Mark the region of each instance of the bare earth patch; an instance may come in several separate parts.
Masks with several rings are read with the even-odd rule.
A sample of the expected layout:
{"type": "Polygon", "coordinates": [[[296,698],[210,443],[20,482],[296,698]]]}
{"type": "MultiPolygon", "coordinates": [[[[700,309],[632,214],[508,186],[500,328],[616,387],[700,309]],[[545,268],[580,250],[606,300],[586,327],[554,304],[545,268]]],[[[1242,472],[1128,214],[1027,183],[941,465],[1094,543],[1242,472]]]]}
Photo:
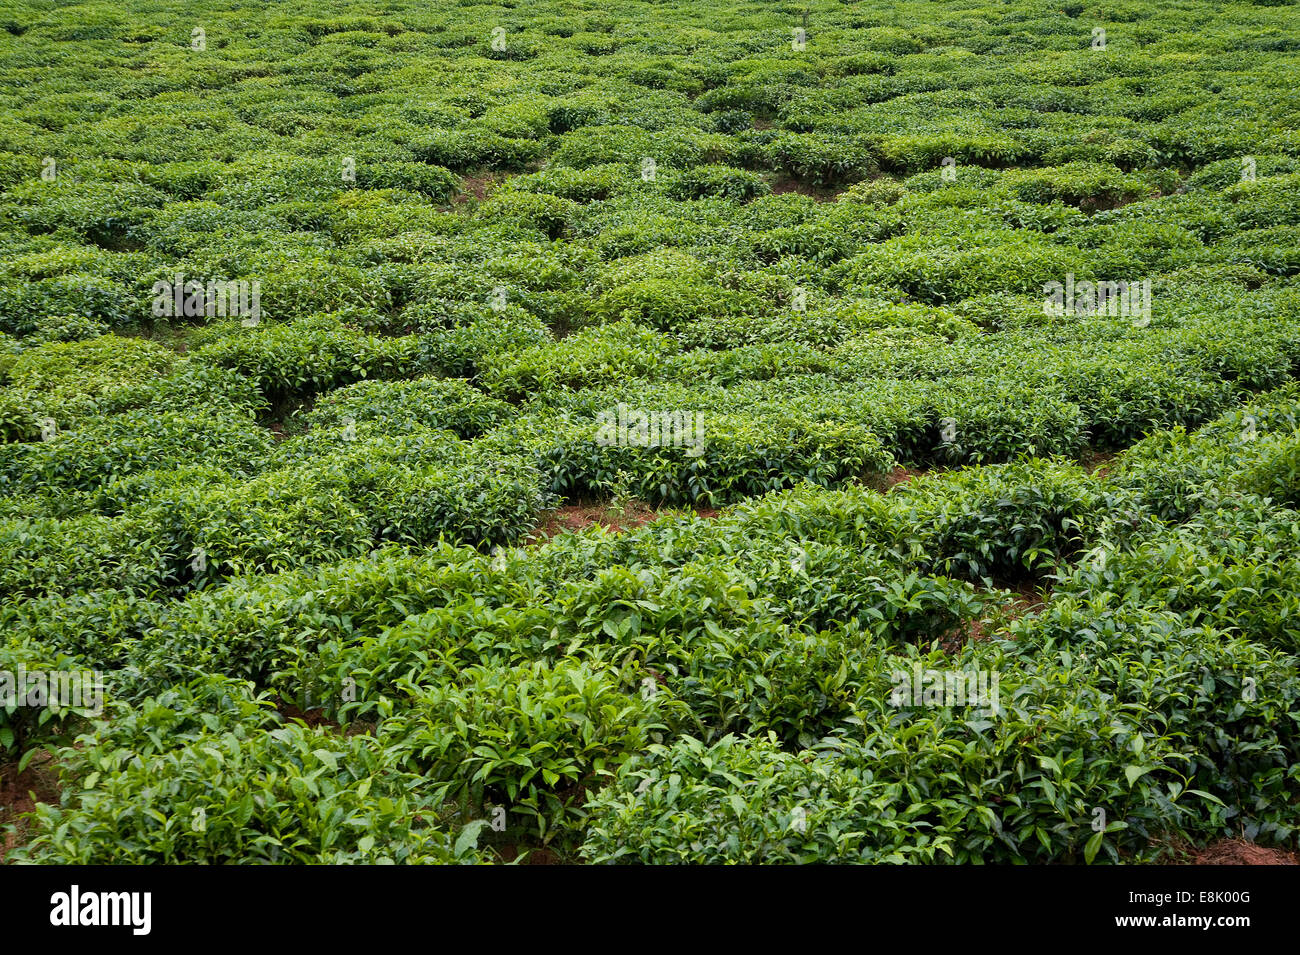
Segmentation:
{"type": "MultiPolygon", "coordinates": [[[[640,501],[633,501],[620,510],[604,503],[571,504],[559,507],[550,512],[529,538],[528,544],[540,543],[559,534],[580,531],[595,524],[616,533],[634,529],[652,521],[666,513],[640,501]]],[[[716,508],[693,508],[695,515],[705,519],[715,519],[719,512],[716,508]]]]}
{"type": "Polygon", "coordinates": [[[521,865],[562,865],[566,864],[558,854],[547,848],[530,847],[522,844],[504,844],[494,847],[504,863],[517,862],[521,865]]]}
{"type": "Polygon", "coordinates": [[[900,465],[894,468],[894,470],[884,477],[884,489],[886,492],[899,485],[906,483],[925,472],[918,470],[912,470],[900,465]]]}
{"type": "Polygon", "coordinates": [[[484,171],[476,174],[462,176],[458,194],[452,197],[450,206],[457,206],[484,200],[491,188],[507,177],[503,174],[484,171]]]}
{"type": "Polygon", "coordinates": [[[1216,865],[1246,865],[1250,866],[1273,865],[1295,865],[1300,864],[1296,854],[1279,849],[1263,847],[1249,842],[1243,839],[1223,839],[1195,852],[1190,864],[1203,866],[1216,865]]]}
{"type": "Polygon", "coordinates": [[[816,187],[789,176],[780,176],[772,183],[771,190],[774,195],[789,193],[797,193],[814,199],[819,202],[833,202],[842,190],[831,188],[816,187]]]}
{"type": "Polygon", "coordinates": [[[4,862],[9,851],[22,842],[27,828],[21,817],[35,808],[36,802],[57,803],[59,796],[58,773],[48,754],[40,753],[34,756],[22,773],[17,773],[17,762],[0,765],[0,865],[4,862]],[[5,829],[12,824],[14,829],[5,829]]]}
{"type": "Polygon", "coordinates": [[[956,653],[968,642],[976,642],[988,639],[1002,631],[1014,621],[1026,615],[1038,613],[1045,606],[1050,595],[1050,589],[1034,580],[1003,585],[1013,594],[1010,598],[980,619],[971,622],[968,627],[951,634],[940,643],[944,651],[950,654],[956,653]]]}
{"type": "Polygon", "coordinates": [[[1095,450],[1088,450],[1080,457],[1079,464],[1091,475],[1102,479],[1106,476],[1116,457],[1115,453],[1095,450]]]}
{"type": "Polygon", "coordinates": [[[310,728],[323,726],[333,730],[342,730],[343,728],[339,723],[325,716],[322,709],[303,710],[294,705],[285,703],[278,707],[280,714],[289,720],[296,720],[300,721],[310,728]]]}

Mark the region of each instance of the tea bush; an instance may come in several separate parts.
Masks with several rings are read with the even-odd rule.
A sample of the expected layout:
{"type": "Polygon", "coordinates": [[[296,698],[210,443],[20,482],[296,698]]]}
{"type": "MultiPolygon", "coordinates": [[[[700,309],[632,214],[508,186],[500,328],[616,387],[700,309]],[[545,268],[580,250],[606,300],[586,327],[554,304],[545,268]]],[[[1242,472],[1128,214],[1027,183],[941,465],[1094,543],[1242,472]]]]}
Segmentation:
{"type": "Polygon", "coordinates": [[[371,864],[381,863],[418,864],[477,861],[473,847],[436,826],[436,805],[420,792],[420,777],[395,769],[392,756],[368,736],[340,737],[290,724],[246,737],[228,733],[203,737],[182,748],[131,762],[114,771],[92,773],[61,807],[42,805],[34,818],[34,833],[15,861],[44,863],[225,864],[294,863],[371,864]]]}
{"type": "Polygon", "coordinates": [[[622,691],[615,677],[582,664],[561,661],[553,666],[538,663],[516,668],[471,668],[461,673],[457,681],[417,693],[408,707],[381,722],[380,737],[391,739],[434,784],[433,791],[463,802],[477,816],[487,804],[506,805],[528,817],[538,836],[549,840],[582,818],[574,797],[612,772],[627,755],[645,745],[651,733],[661,729],[657,703],[622,691]]]}
{"type": "Polygon", "coordinates": [[[82,667],[79,658],[53,649],[34,640],[8,637],[0,647],[0,755],[7,761],[15,760],[22,771],[39,747],[49,747],[71,740],[78,726],[97,715],[96,707],[102,697],[102,687],[89,685],[96,679],[82,667]],[[73,686],[79,684],[81,696],[65,698],[64,685],[73,686]]]}
{"type": "Polygon", "coordinates": [[[491,399],[460,380],[421,378],[403,382],[365,381],[329,392],[312,408],[307,418],[311,426],[329,428],[359,422],[372,422],[385,431],[403,431],[418,427],[450,430],[464,438],[474,438],[507,420],[513,412],[505,403],[491,399]]]}
{"type": "Polygon", "coordinates": [[[407,372],[415,353],[415,340],[411,338],[379,338],[348,329],[340,323],[321,321],[261,328],[208,345],[196,357],[205,363],[234,371],[246,379],[256,382],[263,396],[273,404],[292,398],[316,393],[369,377],[398,377],[407,372]]]}

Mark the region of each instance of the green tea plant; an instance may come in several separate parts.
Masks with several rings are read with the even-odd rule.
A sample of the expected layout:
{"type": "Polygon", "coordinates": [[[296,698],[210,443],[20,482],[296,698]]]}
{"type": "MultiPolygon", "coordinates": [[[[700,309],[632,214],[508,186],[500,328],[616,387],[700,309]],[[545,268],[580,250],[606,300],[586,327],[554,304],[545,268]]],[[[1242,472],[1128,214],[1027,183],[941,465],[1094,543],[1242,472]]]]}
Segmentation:
{"type": "Polygon", "coordinates": [[[93,772],[69,792],[66,806],[43,805],[34,818],[34,833],[15,861],[46,863],[227,864],[290,863],[371,864],[382,863],[421,864],[477,861],[472,838],[461,839],[438,827],[437,809],[420,791],[420,777],[396,769],[392,755],[367,736],[341,738],[289,724],[245,737],[232,733],[204,735],[186,746],[131,762],[114,771],[93,772]],[[133,805],[124,813],[123,800],[133,805]]]}
{"type": "Polygon", "coordinates": [[[540,663],[519,667],[477,667],[464,670],[455,681],[417,693],[409,706],[383,721],[378,731],[436,784],[432,790],[462,803],[469,814],[479,818],[488,804],[505,806],[507,811],[525,815],[536,834],[546,842],[581,821],[580,793],[598,784],[628,756],[648,743],[652,733],[662,730],[659,696],[623,692],[615,674],[563,659],[553,666],[540,663]]]}

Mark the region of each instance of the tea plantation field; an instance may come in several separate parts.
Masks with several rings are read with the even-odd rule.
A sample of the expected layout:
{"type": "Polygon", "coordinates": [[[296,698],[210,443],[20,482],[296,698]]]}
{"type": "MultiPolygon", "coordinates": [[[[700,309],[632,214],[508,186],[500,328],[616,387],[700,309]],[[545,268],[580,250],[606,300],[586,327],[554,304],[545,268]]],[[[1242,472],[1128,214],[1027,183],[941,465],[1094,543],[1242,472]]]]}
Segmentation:
{"type": "Polygon", "coordinates": [[[280,2],[8,0],[0,10],[0,822],[5,863],[86,863],[1091,863],[1179,861],[1227,838],[1294,852],[1300,823],[1300,13],[1292,1],[992,0],[280,2]]]}

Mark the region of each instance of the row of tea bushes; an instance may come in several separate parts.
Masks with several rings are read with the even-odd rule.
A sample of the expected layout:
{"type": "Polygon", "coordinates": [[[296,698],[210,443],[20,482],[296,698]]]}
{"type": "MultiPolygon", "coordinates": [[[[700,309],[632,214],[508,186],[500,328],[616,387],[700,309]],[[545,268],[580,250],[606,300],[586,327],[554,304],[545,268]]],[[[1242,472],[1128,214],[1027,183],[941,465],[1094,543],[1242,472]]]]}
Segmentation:
{"type": "Polygon", "coordinates": [[[1260,841],[1287,842],[1295,830],[1287,792],[1295,770],[1297,680],[1294,659],[1216,630],[1188,628],[1174,616],[1132,612],[1128,627],[1099,636],[1083,622],[1067,644],[1019,645],[1036,631],[1028,622],[1016,640],[973,645],[960,659],[923,659],[919,666],[990,670],[1000,675],[1000,713],[995,717],[965,708],[895,708],[881,695],[859,707],[848,728],[810,750],[791,752],[771,736],[728,736],[711,744],[689,736],[653,747],[624,763],[613,782],[590,797],[583,857],[594,862],[697,863],[846,861],[935,863],[1144,861],[1160,857],[1161,841],[1174,831],[1205,840],[1242,827],[1260,841]],[[1242,692],[1259,680],[1260,694],[1242,692]]]}
{"type": "MultiPolygon", "coordinates": [[[[520,541],[552,501],[535,468],[519,459],[475,452],[451,434],[423,429],[411,438],[409,460],[402,461],[403,447],[386,450],[388,434],[362,435],[359,440],[335,439],[343,447],[324,462],[294,464],[246,479],[182,469],[146,472],[105,488],[99,500],[118,516],[90,513],[61,519],[15,515],[0,521],[0,547],[6,554],[3,591],[7,596],[65,593],[111,586],[142,594],[181,590],[248,572],[267,572],[363,555],[387,540],[428,546],[442,540],[485,546],[520,541]]],[[[114,451],[100,447],[99,453],[110,459],[114,451]]]]}
{"type": "MultiPolygon", "coordinates": [[[[343,718],[379,718],[379,743],[478,818],[503,805],[527,837],[563,846],[582,836],[586,856],[598,861],[784,861],[842,858],[929,861],[1148,859],[1167,831],[1215,835],[1244,821],[1261,838],[1287,840],[1285,788],[1294,742],[1294,660],[1226,630],[1198,616],[1205,592],[1171,609],[1133,602],[1128,579],[1167,534],[1138,519],[1115,521],[1125,503],[1080,470],[1043,465],[989,468],[914,482],[890,494],[802,489],[738,507],[715,522],[669,517],[624,536],[596,532],[562,538],[532,554],[407,556],[368,561],[284,577],[274,591],[252,582],[197,593],[181,604],[191,623],[161,619],[124,643],[149,685],[201,671],[316,692],[307,701],[343,718]],[[953,665],[930,641],[982,611],[972,593],[945,625],[909,580],[889,573],[898,560],[979,574],[1059,567],[1056,559],[1082,555],[1102,535],[1118,538],[1119,555],[1104,573],[1067,586],[1042,614],[1015,624],[1015,641],[969,644],[956,662],[1001,674],[1004,712],[995,720],[957,710],[901,710],[885,702],[896,671],[953,665]],[[897,586],[899,618],[878,618],[897,586]],[[1089,826],[1099,806],[1110,820],[1100,834],[1089,826]],[[1189,697],[1188,672],[1208,674],[1189,697]],[[954,777],[951,754],[967,753],[954,777]],[[1259,693],[1241,696],[1246,676],[1259,693]]],[[[90,795],[52,820],[88,827],[98,811],[90,795]]],[[[95,835],[65,846],[94,858],[95,835]]],[[[1267,599],[1253,604],[1255,616],[1279,611],[1267,599]]],[[[1223,550],[1212,524],[1200,539],[1223,550]]],[[[139,785],[119,773],[113,786],[139,785]]]]}

